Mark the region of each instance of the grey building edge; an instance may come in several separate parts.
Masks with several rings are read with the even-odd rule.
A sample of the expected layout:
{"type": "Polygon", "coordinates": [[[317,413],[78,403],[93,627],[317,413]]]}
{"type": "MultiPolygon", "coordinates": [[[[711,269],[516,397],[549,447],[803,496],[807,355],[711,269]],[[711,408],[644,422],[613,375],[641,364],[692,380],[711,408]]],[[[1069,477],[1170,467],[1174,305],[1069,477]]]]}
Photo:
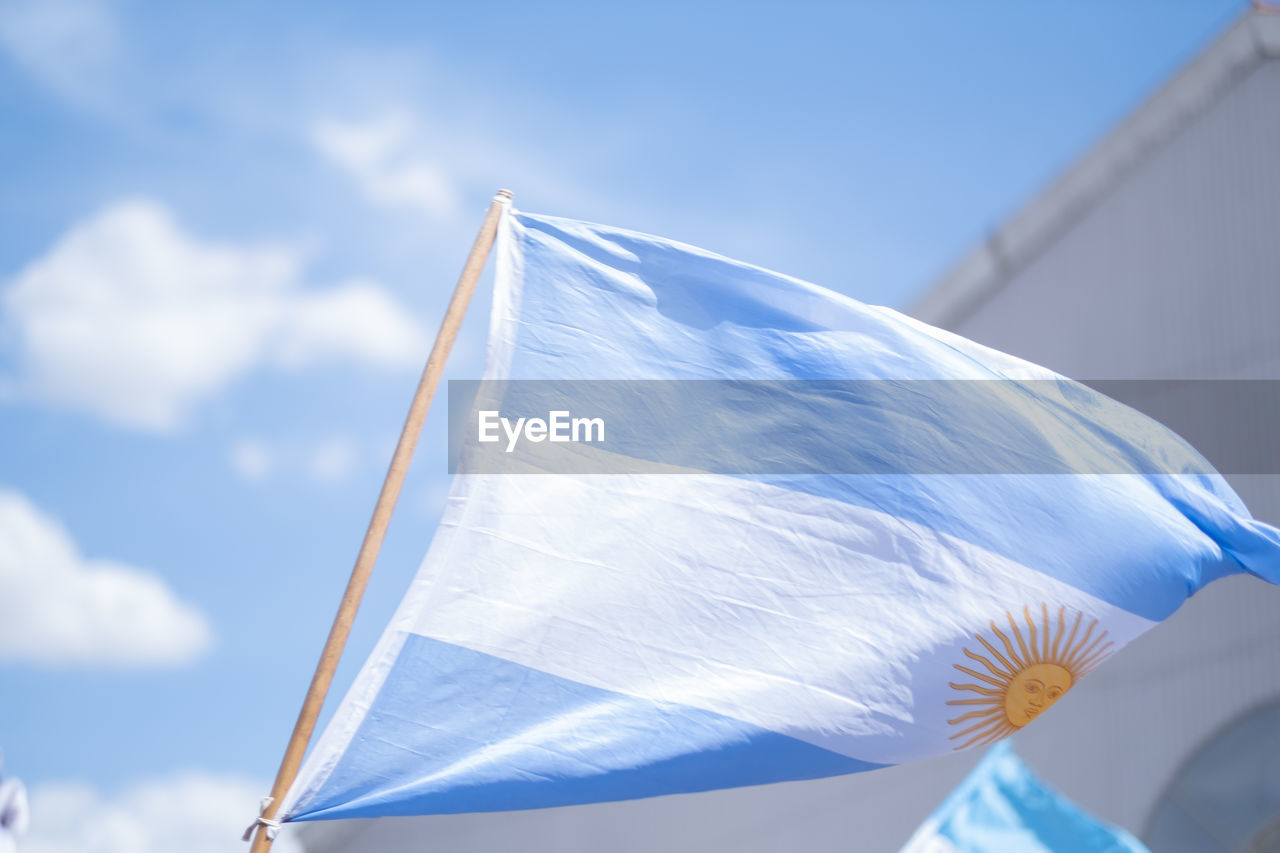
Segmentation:
{"type": "MultiPolygon", "coordinates": [[[[966,257],[912,308],[916,317],[1080,378],[1280,378],[1280,240],[1275,239],[1280,204],[1280,16],[1249,12],[1054,183],[966,257]]],[[[1015,739],[1017,750],[1039,774],[1089,812],[1138,834],[1157,851],[1262,851],[1276,836],[1280,812],[1280,731],[1280,589],[1246,576],[1210,584],[1173,616],[1121,652],[1015,739]]],[[[970,752],[852,776],[619,803],[523,812],[322,822],[296,828],[309,853],[431,851],[699,851],[896,851],[980,757],[970,752]]],[[[1230,478],[1256,516],[1280,523],[1280,477],[1230,478]]]]}
{"type": "Polygon", "coordinates": [[[907,312],[925,322],[950,329],[962,323],[978,305],[994,297],[1011,276],[1111,190],[1118,181],[1214,102],[1221,93],[1262,63],[1280,57],[1280,14],[1253,10],[1238,20],[1214,43],[1178,73],[1049,186],[960,259],[946,274],[911,305],[907,312]]]}

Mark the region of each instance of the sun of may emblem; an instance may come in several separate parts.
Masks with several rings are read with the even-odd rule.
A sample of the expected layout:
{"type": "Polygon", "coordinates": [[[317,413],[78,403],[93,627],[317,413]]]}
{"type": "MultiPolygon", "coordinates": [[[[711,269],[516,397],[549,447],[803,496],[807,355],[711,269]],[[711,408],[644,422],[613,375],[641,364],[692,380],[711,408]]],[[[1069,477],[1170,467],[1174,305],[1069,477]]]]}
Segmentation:
{"type": "Polygon", "coordinates": [[[950,683],[951,687],[963,696],[946,702],[951,706],[975,706],[972,710],[947,722],[959,728],[949,739],[960,741],[955,750],[990,743],[1003,738],[1026,725],[1054,703],[1076,683],[1110,655],[1114,643],[1106,641],[1107,631],[1095,634],[1098,624],[1096,618],[1082,628],[1083,614],[1077,611],[1072,621],[1066,618],[1065,607],[1059,607],[1055,619],[1051,619],[1048,606],[1042,603],[1039,626],[1028,608],[1023,609],[1024,625],[1007,612],[1008,632],[990,622],[991,639],[975,633],[975,638],[986,654],[964,648],[964,655],[981,667],[975,668],[955,663],[957,669],[978,683],[950,683]]]}

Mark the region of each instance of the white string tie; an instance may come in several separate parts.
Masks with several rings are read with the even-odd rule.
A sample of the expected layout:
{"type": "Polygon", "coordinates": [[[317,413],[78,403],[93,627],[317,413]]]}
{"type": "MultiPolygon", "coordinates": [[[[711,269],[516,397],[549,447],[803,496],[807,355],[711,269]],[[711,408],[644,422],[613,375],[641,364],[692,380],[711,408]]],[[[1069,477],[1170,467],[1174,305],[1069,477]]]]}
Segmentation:
{"type": "Polygon", "coordinates": [[[266,827],[265,835],[268,841],[274,841],[281,827],[281,821],[264,817],[266,811],[273,801],[273,797],[268,796],[261,799],[259,816],[246,829],[242,837],[242,841],[249,842],[258,826],[266,827]]]}

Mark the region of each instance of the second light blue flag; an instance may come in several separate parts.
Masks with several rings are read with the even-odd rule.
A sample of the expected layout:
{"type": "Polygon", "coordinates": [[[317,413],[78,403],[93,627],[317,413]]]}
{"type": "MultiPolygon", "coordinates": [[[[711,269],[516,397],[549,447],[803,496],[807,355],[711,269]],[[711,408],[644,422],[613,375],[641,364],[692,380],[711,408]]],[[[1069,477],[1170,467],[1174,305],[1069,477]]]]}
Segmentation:
{"type": "Polygon", "coordinates": [[[964,781],[922,825],[899,853],[1096,853],[1149,853],[1148,848],[1123,829],[1098,821],[1042,781],[1017,757],[1008,741],[995,745],[964,781]]]}

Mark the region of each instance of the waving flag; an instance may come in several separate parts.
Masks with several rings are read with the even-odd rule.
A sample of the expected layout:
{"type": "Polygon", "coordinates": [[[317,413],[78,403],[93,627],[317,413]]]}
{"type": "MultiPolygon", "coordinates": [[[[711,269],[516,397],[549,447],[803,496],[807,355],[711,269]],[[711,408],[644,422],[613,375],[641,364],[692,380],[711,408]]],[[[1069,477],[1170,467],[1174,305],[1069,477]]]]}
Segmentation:
{"type": "Polygon", "coordinates": [[[622,799],[850,773],[990,743],[1028,724],[1116,650],[1174,611],[1194,591],[1218,576],[1245,571],[1280,581],[1280,534],[1257,521],[1197,453],[1166,429],[1042,368],[812,285],[663,239],[585,223],[508,211],[501,225],[486,377],[499,390],[480,393],[447,509],[424,562],[395,616],[281,805],[284,820],[519,809],[622,799]],[[602,402],[605,413],[506,411],[525,387],[601,381],[647,383],[631,410],[602,402]],[[566,473],[542,457],[510,454],[509,471],[479,464],[521,443],[549,449],[558,434],[587,467],[566,473]],[[696,417],[699,425],[647,449],[634,426],[696,417]],[[753,452],[717,457],[740,427],[751,435],[753,452]],[[612,464],[649,455],[637,469],[612,464]],[[966,389],[987,388],[975,404],[966,389]]]}
{"type": "Polygon", "coordinates": [[[1099,822],[1036,777],[1014,752],[1007,741],[993,747],[972,772],[916,832],[900,853],[1054,853],[1061,850],[1076,853],[1149,853],[1148,848],[1123,829],[1099,822]]]}

